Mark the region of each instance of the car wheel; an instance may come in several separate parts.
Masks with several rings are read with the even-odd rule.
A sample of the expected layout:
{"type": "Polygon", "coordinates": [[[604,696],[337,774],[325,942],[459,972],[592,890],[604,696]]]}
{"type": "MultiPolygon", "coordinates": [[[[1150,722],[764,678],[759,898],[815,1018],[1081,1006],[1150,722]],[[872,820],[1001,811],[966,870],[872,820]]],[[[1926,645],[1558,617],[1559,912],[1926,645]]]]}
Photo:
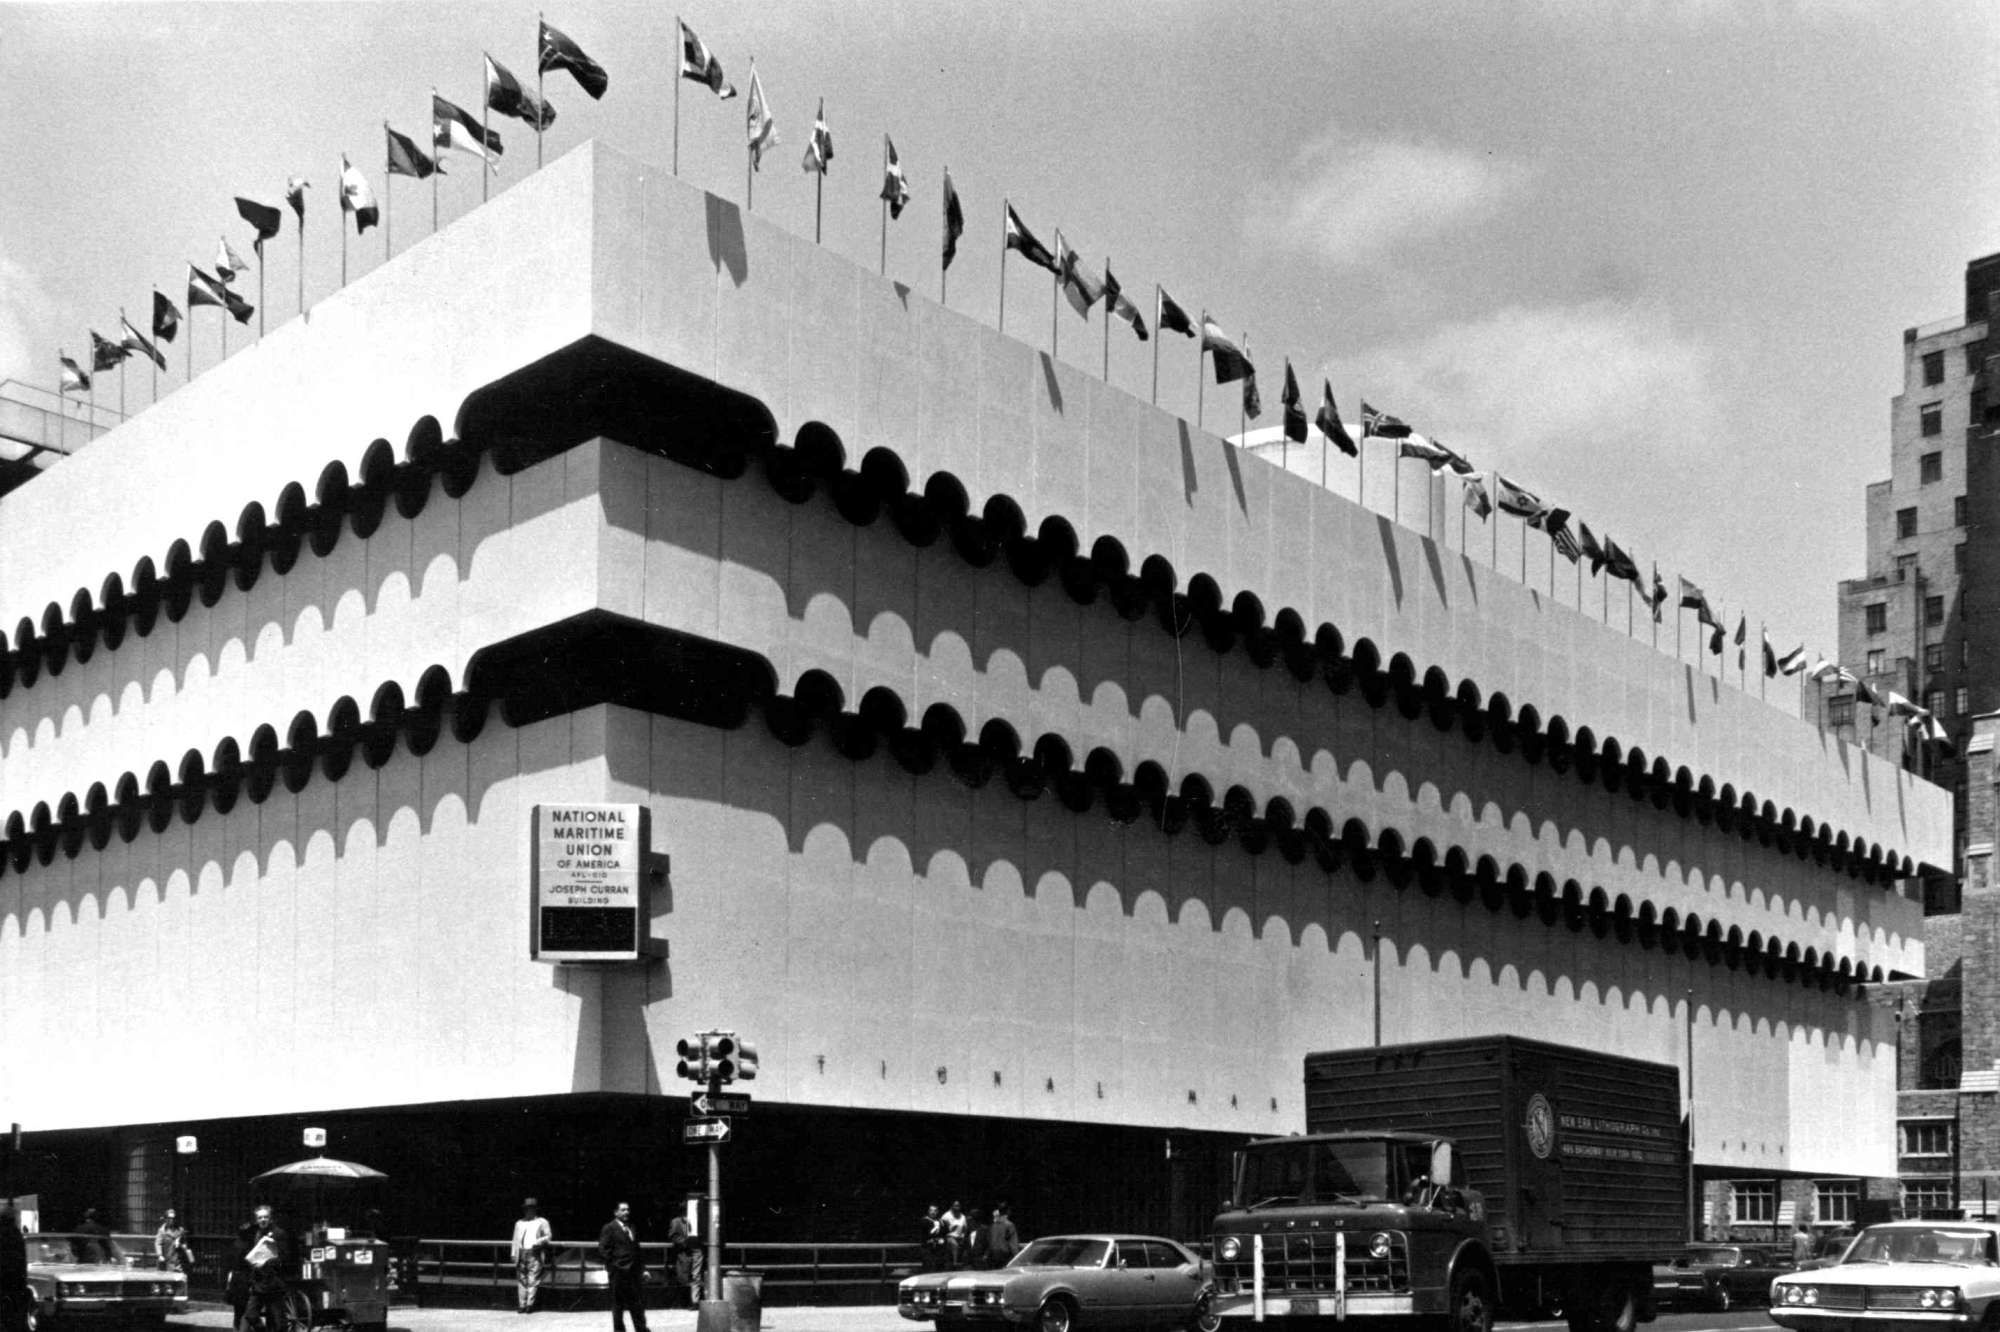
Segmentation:
{"type": "Polygon", "coordinates": [[[1218,1332],[1222,1323],[1222,1317],[1214,1310],[1214,1294],[1212,1290],[1204,1290],[1198,1299],[1188,1325],[1189,1332],[1218,1332]]]}
{"type": "Polygon", "coordinates": [[[1732,1306],[1732,1296],[1727,1286],[1722,1286],[1717,1289],[1713,1302],[1713,1307],[1716,1312],[1727,1312],[1732,1306]]]}
{"type": "Polygon", "coordinates": [[[1492,1332],[1493,1313],[1487,1294],[1484,1280],[1478,1273],[1460,1273],[1453,1280],[1450,1293],[1447,1332],[1492,1332]]]}
{"type": "Polygon", "coordinates": [[[1562,1319],[1564,1315],[1565,1301],[1563,1293],[1558,1291],[1547,1296],[1543,1302],[1542,1313],[1545,1318],[1553,1320],[1562,1319]]]}
{"type": "Polygon", "coordinates": [[[23,1325],[27,1332],[47,1332],[52,1323],[42,1315],[38,1300],[30,1299],[27,1303],[23,1325]]]}
{"type": "Polygon", "coordinates": [[[1037,1320],[1037,1332],[1071,1332],[1075,1322],[1075,1308],[1066,1297],[1056,1296],[1045,1300],[1038,1311],[1037,1320]]]}

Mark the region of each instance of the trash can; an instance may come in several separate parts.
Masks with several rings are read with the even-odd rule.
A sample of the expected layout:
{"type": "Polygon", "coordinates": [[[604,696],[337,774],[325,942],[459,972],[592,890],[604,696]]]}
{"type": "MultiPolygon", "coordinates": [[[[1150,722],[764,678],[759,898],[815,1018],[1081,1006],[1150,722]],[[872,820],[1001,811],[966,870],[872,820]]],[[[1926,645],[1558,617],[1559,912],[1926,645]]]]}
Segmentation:
{"type": "Polygon", "coordinates": [[[722,1300],[728,1307],[728,1332],[761,1332],[761,1292],[762,1272],[739,1270],[726,1270],[722,1277],[722,1300]]]}

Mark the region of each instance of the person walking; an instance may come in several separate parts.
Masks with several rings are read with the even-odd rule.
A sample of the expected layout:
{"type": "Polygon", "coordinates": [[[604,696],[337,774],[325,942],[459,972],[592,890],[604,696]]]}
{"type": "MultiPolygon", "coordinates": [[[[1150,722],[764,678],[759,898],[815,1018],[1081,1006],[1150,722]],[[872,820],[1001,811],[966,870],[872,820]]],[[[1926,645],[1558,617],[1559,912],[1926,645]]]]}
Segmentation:
{"type": "Polygon", "coordinates": [[[102,1220],[98,1208],[87,1208],[82,1220],[77,1223],[72,1232],[71,1247],[78,1263],[107,1263],[113,1260],[110,1246],[111,1230],[102,1220]]]}
{"type": "Polygon", "coordinates": [[[267,1204],[255,1208],[252,1242],[243,1259],[247,1280],[247,1297],[239,1328],[268,1332],[284,1332],[287,1323],[289,1236],[275,1225],[272,1210],[267,1204]]]}
{"type": "Polygon", "coordinates": [[[533,1314],[547,1259],[552,1247],[552,1231],[549,1221],[539,1215],[537,1198],[527,1197],[522,1204],[522,1217],[515,1222],[511,1242],[511,1255],[515,1265],[519,1314],[533,1314]]]}
{"type": "Polygon", "coordinates": [[[676,1286],[684,1290],[688,1308],[697,1308],[704,1297],[705,1257],[700,1239],[684,1215],[676,1215],[670,1225],[668,1236],[668,1249],[672,1259],[672,1278],[676,1286]]]}
{"type": "Polygon", "coordinates": [[[1009,1203],[1003,1200],[995,1206],[987,1232],[987,1265],[992,1268],[1004,1267],[1019,1248],[1018,1231],[1011,1218],[1009,1203]]]}
{"type": "Polygon", "coordinates": [[[248,1297],[248,1270],[246,1258],[258,1238],[255,1223],[246,1221],[239,1226],[236,1239],[224,1257],[222,1275],[224,1299],[232,1308],[232,1329],[242,1329],[244,1322],[248,1297]]]}
{"type": "Polygon", "coordinates": [[[24,1237],[11,1198],[0,1197],[0,1332],[25,1332],[29,1304],[34,1297],[27,1283],[27,1261],[24,1237]]]}
{"type": "Polygon", "coordinates": [[[635,1231],[631,1225],[629,1204],[621,1201],[616,1206],[612,1220],[606,1224],[600,1234],[598,1248],[609,1277],[614,1332],[625,1332],[625,1312],[630,1311],[634,1332],[648,1332],[644,1306],[644,1257],[635,1231]]]}
{"type": "Polygon", "coordinates": [[[156,1258],[160,1270],[187,1274],[192,1268],[192,1255],[187,1245],[185,1228],[179,1223],[175,1209],[168,1208],[154,1238],[156,1258]]]}
{"type": "Polygon", "coordinates": [[[1809,1261],[1813,1256],[1813,1240],[1805,1226],[1801,1224],[1796,1227],[1792,1239],[1792,1259],[1795,1267],[1809,1261]]]}

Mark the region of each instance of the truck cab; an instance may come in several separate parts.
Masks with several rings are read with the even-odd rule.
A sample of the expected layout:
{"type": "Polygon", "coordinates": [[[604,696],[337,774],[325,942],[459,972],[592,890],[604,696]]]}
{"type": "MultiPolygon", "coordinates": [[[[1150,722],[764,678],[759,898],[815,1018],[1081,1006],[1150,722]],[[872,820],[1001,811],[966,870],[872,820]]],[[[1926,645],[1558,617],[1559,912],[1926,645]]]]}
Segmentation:
{"type": "Polygon", "coordinates": [[[1432,1134],[1359,1130],[1253,1141],[1236,1154],[1230,1200],[1214,1224],[1215,1312],[1226,1318],[1448,1316],[1452,1332],[1489,1332],[1499,1285],[1488,1243],[1484,1197],[1463,1182],[1453,1140],[1432,1134]]]}

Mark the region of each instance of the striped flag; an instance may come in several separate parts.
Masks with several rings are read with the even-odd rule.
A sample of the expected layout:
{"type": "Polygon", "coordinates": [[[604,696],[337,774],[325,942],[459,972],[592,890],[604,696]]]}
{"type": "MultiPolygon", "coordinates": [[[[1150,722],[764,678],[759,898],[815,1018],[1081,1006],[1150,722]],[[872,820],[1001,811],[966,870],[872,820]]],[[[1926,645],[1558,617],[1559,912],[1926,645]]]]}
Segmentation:
{"type": "Polygon", "coordinates": [[[1005,236],[1003,249],[1012,249],[1021,253],[1025,259],[1054,273],[1059,273],[1055,257],[1026,227],[1010,204],[1005,204],[1005,236]]]}
{"type": "Polygon", "coordinates": [[[1434,473],[1448,467],[1459,476],[1470,475],[1475,469],[1465,456],[1434,439],[1414,432],[1400,439],[1398,453],[1401,458],[1414,458],[1426,462],[1434,473]]]}
{"type": "Polygon", "coordinates": [[[737,95],[735,87],[726,81],[721,63],[683,20],[680,24],[682,48],[680,71],[682,78],[704,84],[725,101],[737,95]]]}
{"type": "Polygon", "coordinates": [[[122,345],[129,350],[137,351],[145,355],[156,364],[159,369],[166,370],[166,361],[163,353],[131,324],[129,320],[121,312],[121,322],[123,333],[122,345]]]}
{"type": "Polygon", "coordinates": [[[1108,314],[1120,318],[1129,324],[1138,340],[1143,341],[1149,340],[1149,331],[1140,311],[1124,294],[1107,262],[1103,285],[1108,314]]]}
{"type": "Polygon", "coordinates": [[[379,210],[370,187],[365,178],[348,160],[344,153],[341,180],[341,202],[343,210],[354,215],[357,234],[362,234],[371,226],[379,223],[379,210]]]}
{"type": "Polygon", "coordinates": [[[247,323],[255,308],[215,277],[189,264],[190,273],[187,298],[190,309],[198,305],[209,305],[223,308],[240,323],[247,323]]]}
{"type": "Polygon", "coordinates": [[[807,172],[816,172],[821,175],[825,175],[834,153],[830,132],[824,118],[824,99],[820,98],[815,123],[802,159],[802,169],[807,172]]]}
{"type": "Polygon", "coordinates": [[[450,149],[478,157],[486,162],[489,170],[497,170],[497,160],[504,151],[499,132],[483,128],[478,120],[456,104],[433,93],[433,144],[435,149],[450,149]]]}
{"type": "Polygon", "coordinates": [[[1254,367],[1242,349],[1204,312],[1201,325],[1201,351],[1213,357],[1215,383],[1220,384],[1231,382],[1254,375],[1254,367]]]}
{"type": "Polygon", "coordinates": [[[399,174],[420,179],[427,179],[438,171],[438,164],[421,150],[412,139],[388,127],[385,122],[387,141],[386,171],[390,174],[399,174]]]}

